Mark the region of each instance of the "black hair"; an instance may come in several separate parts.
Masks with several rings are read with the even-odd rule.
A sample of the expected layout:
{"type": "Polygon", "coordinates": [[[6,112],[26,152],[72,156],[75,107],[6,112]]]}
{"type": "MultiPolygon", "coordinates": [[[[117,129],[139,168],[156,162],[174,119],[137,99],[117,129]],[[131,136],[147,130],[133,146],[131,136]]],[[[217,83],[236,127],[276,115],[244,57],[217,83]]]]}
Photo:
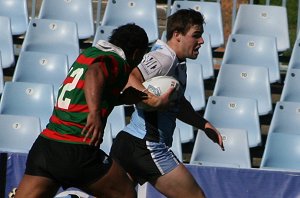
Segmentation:
{"type": "Polygon", "coordinates": [[[202,14],[198,11],[196,11],[192,9],[181,9],[176,12],[168,17],[167,20],[166,36],[167,40],[170,40],[171,39],[174,32],[177,31],[182,34],[185,35],[191,27],[191,26],[196,25],[203,26],[204,22],[204,18],[202,14]]]}
{"type": "Polygon", "coordinates": [[[131,58],[135,50],[139,49],[144,51],[147,50],[148,46],[148,41],[149,43],[148,37],[144,29],[139,26],[132,23],[128,23],[130,24],[123,25],[113,30],[112,34],[109,39],[109,42],[119,47],[124,51],[126,58],[131,58]]]}

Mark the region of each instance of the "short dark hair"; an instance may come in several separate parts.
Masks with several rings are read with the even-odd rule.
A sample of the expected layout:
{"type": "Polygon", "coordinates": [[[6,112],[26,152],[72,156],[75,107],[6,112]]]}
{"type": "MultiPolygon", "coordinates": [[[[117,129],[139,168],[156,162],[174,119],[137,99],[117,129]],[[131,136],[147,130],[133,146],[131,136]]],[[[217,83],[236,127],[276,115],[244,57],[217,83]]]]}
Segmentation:
{"type": "Polygon", "coordinates": [[[148,48],[148,41],[149,43],[148,37],[144,29],[139,26],[132,23],[124,25],[118,27],[118,28],[114,29],[109,39],[109,42],[121,48],[124,52],[126,57],[131,57],[136,49],[145,50],[148,48]]]}
{"type": "Polygon", "coordinates": [[[168,17],[167,20],[166,37],[167,41],[171,39],[174,32],[177,31],[185,35],[191,27],[191,26],[196,25],[204,26],[202,25],[206,22],[204,22],[204,18],[202,14],[198,11],[196,11],[192,9],[181,9],[176,12],[168,17]]]}

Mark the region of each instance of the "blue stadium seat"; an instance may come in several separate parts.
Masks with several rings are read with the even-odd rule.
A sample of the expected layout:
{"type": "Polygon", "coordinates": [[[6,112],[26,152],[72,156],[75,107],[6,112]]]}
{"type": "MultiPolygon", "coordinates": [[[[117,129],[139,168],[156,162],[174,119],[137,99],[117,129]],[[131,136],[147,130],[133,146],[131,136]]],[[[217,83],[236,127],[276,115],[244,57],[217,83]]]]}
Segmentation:
{"type": "Polygon", "coordinates": [[[194,130],[193,126],[181,121],[182,120],[176,119],[176,127],[179,129],[180,133],[180,137],[181,143],[186,143],[195,141],[194,140],[194,130]]]}
{"type": "Polygon", "coordinates": [[[92,0],[43,0],[40,9],[38,18],[43,19],[48,19],[61,20],[75,22],[77,25],[78,31],[78,35],[79,39],[88,39],[94,35],[94,30],[93,11],[92,0]]]}
{"type": "Polygon", "coordinates": [[[277,42],[277,46],[278,52],[283,52],[290,48],[290,44],[288,24],[288,20],[286,7],[282,6],[267,5],[245,4],[240,4],[238,10],[233,27],[232,34],[242,34],[259,35],[264,36],[275,37],[277,42]]]}
{"type": "Polygon", "coordinates": [[[3,91],[4,83],[4,77],[3,70],[1,66],[1,51],[0,54],[0,98],[3,91]]]}
{"type": "Polygon", "coordinates": [[[5,16],[10,18],[11,24],[11,29],[12,35],[20,35],[25,34],[26,31],[28,27],[29,20],[27,4],[27,0],[1,0],[0,3],[0,16],[5,16]]]}
{"type": "Polygon", "coordinates": [[[110,36],[111,36],[112,31],[117,27],[115,26],[105,26],[101,25],[100,27],[99,25],[96,31],[95,35],[93,39],[93,46],[95,46],[98,41],[99,40],[103,40],[108,41],[110,36]]]}
{"type": "Polygon", "coordinates": [[[173,141],[172,144],[171,149],[175,155],[181,162],[183,161],[183,157],[182,148],[180,136],[180,129],[176,127],[174,131],[173,137],[173,141]]]}
{"type": "Polygon", "coordinates": [[[187,63],[186,61],[187,66],[192,65],[201,65],[202,67],[203,80],[215,78],[214,77],[214,69],[213,56],[211,42],[210,35],[206,34],[203,34],[202,36],[204,40],[204,44],[202,44],[200,49],[199,50],[199,54],[197,58],[193,60],[194,59],[187,59],[187,63]]]}
{"type": "Polygon", "coordinates": [[[243,129],[220,128],[218,129],[222,135],[225,151],[222,151],[219,145],[211,141],[203,131],[199,130],[197,135],[191,157],[190,164],[199,164],[205,166],[235,167],[238,168],[251,168],[251,164],[250,151],[248,144],[247,131],[243,129]]]}
{"type": "Polygon", "coordinates": [[[300,129],[299,131],[300,125],[300,121],[299,123],[300,117],[300,103],[298,102],[294,102],[278,101],[276,104],[273,115],[271,121],[268,134],[273,133],[292,133],[300,135],[300,129]]]}
{"type": "Polygon", "coordinates": [[[291,68],[286,74],[285,80],[284,82],[283,89],[281,94],[280,101],[300,102],[300,86],[299,88],[300,82],[300,69],[291,68]]]}
{"type": "Polygon", "coordinates": [[[300,54],[300,37],[295,40],[291,55],[288,66],[288,70],[287,73],[290,73],[290,70],[293,69],[300,69],[300,62],[299,58],[300,54]]]}
{"type": "Polygon", "coordinates": [[[204,115],[204,118],[211,122],[215,127],[220,128],[226,128],[241,129],[246,130],[248,135],[249,147],[255,147],[261,145],[261,133],[260,122],[257,107],[257,101],[253,99],[243,98],[230,97],[220,96],[210,96],[208,100],[204,115]]]}
{"type": "Polygon", "coordinates": [[[69,66],[73,64],[80,52],[79,43],[76,24],[73,22],[57,20],[47,19],[32,19],[30,22],[29,27],[27,31],[22,45],[21,52],[26,51],[33,51],[53,53],[62,54],[66,55],[68,58],[68,64],[69,66]]]}
{"type": "Polygon", "coordinates": [[[300,143],[299,145],[300,140],[300,136],[299,134],[277,133],[271,133],[273,134],[268,134],[264,152],[262,158],[262,160],[260,166],[261,169],[274,169],[288,171],[300,171],[300,166],[299,168],[300,160],[300,143]]]}
{"type": "Polygon", "coordinates": [[[191,65],[187,65],[187,76],[186,89],[184,94],[187,99],[188,100],[189,100],[192,105],[194,109],[194,110],[198,111],[204,109],[206,104],[205,97],[204,81],[202,75],[202,67],[201,65],[189,64],[191,65]]]}
{"type": "Polygon", "coordinates": [[[280,81],[280,69],[279,65],[278,54],[276,44],[276,37],[270,37],[254,35],[238,34],[231,34],[228,39],[223,58],[222,65],[227,64],[233,64],[248,65],[264,67],[268,68],[269,74],[270,83],[272,83],[280,81]]]}
{"type": "Polygon", "coordinates": [[[29,51],[25,51],[20,54],[18,59],[12,80],[14,82],[35,82],[39,83],[52,84],[54,88],[54,92],[57,97],[58,90],[61,84],[67,75],[68,71],[68,63],[67,56],[63,54],[56,54],[43,52],[29,51]]]}
{"type": "Polygon", "coordinates": [[[39,118],[31,116],[13,115],[6,115],[0,114],[0,151],[3,152],[29,153],[28,152],[37,137],[41,131],[41,127],[39,118]]]}
{"type": "Polygon", "coordinates": [[[215,2],[193,1],[174,1],[174,2],[171,9],[171,14],[175,13],[177,10],[182,9],[189,9],[187,8],[193,9],[202,13],[205,19],[204,30],[205,33],[210,35],[211,43],[211,47],[215,48],[219,47],[224,44],[223,20],[222,15],[221,5],[220,2],[215,2]]]}
{"type": "Polygon", "coordinates": [[[165,41],[163,42],[167,42],[166,35],[166,30],[162,30],[164,31],[162,32],[160,40],[165,41]]]}
{"type": "Polygon", "coordinates": [[[113,110],[108,117],[107,122],[107,123],[111,123],[111,125],[112,137],[115,138],[118,133],[122,130],[123,130],[126,125],[125,107],[124,105],[118,105],[120,106],[115,106],[113,110]]]}
{"type": "Polygon", "coordinates": [[[5,84],[0,103],[0,114],[21,115],[34,116],[40,118],[41,124],[43,130],[46,126],[52,113],[54,105],[54,97],[53,86],[49,84],[32,83],[24,82],[6,82],[5,84]]]}
{"type": "Polygon", "coordinates": [[[219,72],[214,90],[213,95],[220,96],[238,97],[247,98],[251,98],[257,100],[258,107],[258,111],[259,115],[264,115],[268,114],[272,112],[272,104],[271,91],[268,74],[268,69],[264,67],[260,67],[243,65],[224,64],[221,67],[219,72]]]}
{"type": "Polygon", "coordinates": [[[157,14],[156,1],[132,0],[108,0],[102,20],[101,25],[110,26],[118,26],[123,25],[129,23],[134,23],[142,27],[146,32],[148,36],[150,44],[154,42],[158,39],[159,35],[158,30],[158,23],[157,14]]]}
{"type": "Polygon", "coordinates": [[[0,44],[1,60],[2,68],[8,68],[12,66],[14,66],[15,62],[14,48],[13,43],[13,38],[11,30],[11,24],[10,19],[9,17],[1,16],[0,17],[0,25],[1,29],[0,38],[0,44]]]}

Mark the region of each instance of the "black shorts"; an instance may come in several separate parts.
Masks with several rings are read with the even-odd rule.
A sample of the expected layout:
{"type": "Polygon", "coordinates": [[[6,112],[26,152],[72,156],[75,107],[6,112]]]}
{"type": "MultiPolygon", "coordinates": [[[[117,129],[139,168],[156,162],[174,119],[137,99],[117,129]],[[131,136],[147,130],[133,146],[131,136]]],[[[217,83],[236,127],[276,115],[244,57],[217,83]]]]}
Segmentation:
{"type": "Polygon", "coordinates": [[[170,148],[163,143],[157,142],[152,142],[142,139],[136,137],[126,132],[122,131],[116,136],[111,149],[110,156],[120,164],[131,176],[134,180],[140,184],[147,182],[153,182],[159,177],[171,171],[177,167],[181,163],[170,149],[170,148]]]}
{"type": "Polygon", "coordinates": [[[87,145],[58,142],[39,136],[33,145],[28,155],[26,166],[25,174],[30,175],[47,177],[55,181],[64,188],[73,187],[81,188],[93,183],[98,180],[108,172],[112,164],[112,160],[101,150],[99,148],[87,145]]]}

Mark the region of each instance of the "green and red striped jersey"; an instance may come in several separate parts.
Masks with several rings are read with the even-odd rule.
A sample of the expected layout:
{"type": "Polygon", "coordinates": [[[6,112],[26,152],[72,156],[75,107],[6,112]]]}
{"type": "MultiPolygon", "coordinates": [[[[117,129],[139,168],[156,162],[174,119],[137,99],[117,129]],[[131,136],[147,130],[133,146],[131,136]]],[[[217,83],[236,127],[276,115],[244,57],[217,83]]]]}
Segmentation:
{"type": "Polygon", "coordinates": [[[90,47],[82,52],[72,66],[66,78],[63,82],[58,92],[57,101],[54,108],[53,113],[45,130],[42,131],[41,135],[47,138],[59,141],[82,144],[87,144],[90,140],[83,142],[84,137],[81,132],[87,121],[87,118],[89,111],[84,92],[85,74],[91,64],[97,63],[104,73],[105,81],[105,86],[101,96],[100,112],[103,125],[104,127],[108,116],[117,102],[120,93],[126,84],[131,70],[130,66],[123,58],[113,51],[103,51],[95,47],[90,47]]]}

